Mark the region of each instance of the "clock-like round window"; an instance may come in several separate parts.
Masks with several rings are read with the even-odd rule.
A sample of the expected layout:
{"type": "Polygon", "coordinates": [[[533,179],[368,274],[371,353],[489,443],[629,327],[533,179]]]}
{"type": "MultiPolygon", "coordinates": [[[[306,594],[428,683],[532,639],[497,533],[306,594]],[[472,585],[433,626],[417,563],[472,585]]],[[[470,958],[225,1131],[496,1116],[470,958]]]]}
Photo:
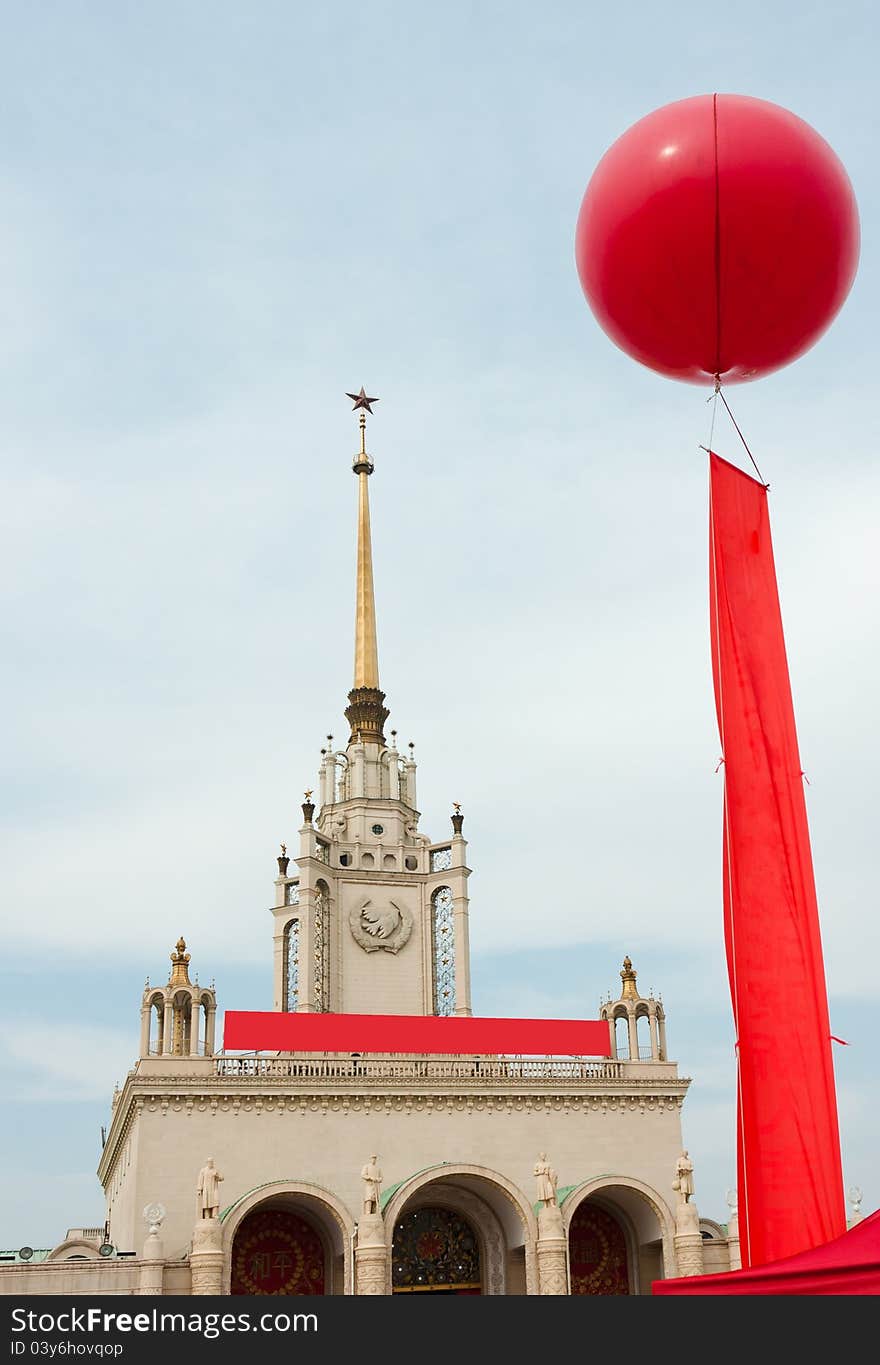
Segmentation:
{"type": "Polygon", "coordinates": [[[384,827],[380,824],[374,824],[371,828],[373,834],[377,835],[381,835],[384,831],[384,827]]]}

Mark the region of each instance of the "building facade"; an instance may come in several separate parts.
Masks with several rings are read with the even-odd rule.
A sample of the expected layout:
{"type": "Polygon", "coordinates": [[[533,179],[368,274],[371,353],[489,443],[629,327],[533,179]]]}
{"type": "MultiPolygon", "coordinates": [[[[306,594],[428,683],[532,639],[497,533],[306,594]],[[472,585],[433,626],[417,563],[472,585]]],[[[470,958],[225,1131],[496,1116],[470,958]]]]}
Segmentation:
{"type": "MultiPolygon", "coordinates": [[[[612,1042],[608,1058],[418,1055],[408,1053],[404,1026],[394,1054],[227,1054],[217,1047],[215,991],[193,981],[184,939],[173,950],[168,982],[142,994],[139,1057],[117,1093],[98,1170],[108,1215],[103,1229],[74,1229],[51,1251],[5,1253],[0,1265],[0,1289],[7,1293],[256,1294],[646,1294],[653,1279],[738,1267],[735,1213],[727,1227],[699,1219],[693,1197],[692,1167],[682,1147],[681,1111],[689,1083],[668,1056],[663,1004],[640,994],[631,961],[625,958],[619,991],[599,1006],[612,1042]]],[[[468,934],[468,848],[461,809],[455,806],[448,834],[434,839],[420,829],[414,753],[399,751],[379,680],[369,509],[370,459],[364,434],[369,401],[362,392],[354,400],[360,411],[360,446],[353,463],[359,490],[354,680],[345,714],[350,732],[345,747],[322,749],[317,792],[306,791],[295,858],[281,846],[272,909],[275,1011],[448,1016],[472,1013],[468,934]]]]}

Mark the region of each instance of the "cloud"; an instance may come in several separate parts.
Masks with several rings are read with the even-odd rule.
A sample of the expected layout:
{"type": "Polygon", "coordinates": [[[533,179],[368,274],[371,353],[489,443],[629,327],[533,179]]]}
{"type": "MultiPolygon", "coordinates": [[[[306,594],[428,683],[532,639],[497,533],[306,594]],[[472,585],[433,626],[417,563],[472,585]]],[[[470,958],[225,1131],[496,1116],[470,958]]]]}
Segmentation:
{"type": "Polygon", "coordinates": [[[108,1102],[113,1078],[121,1085],[132,1063],[133,1054],[132,1037],[121,1030],[80,1025],[60,1025],[57,1021],[46,1019],[5,1021],[4,1040],[7,1053],[5,1087],[10,1102],[26,1104],[44,1102],[64,1104],[96,1099],[108,1102]]]}

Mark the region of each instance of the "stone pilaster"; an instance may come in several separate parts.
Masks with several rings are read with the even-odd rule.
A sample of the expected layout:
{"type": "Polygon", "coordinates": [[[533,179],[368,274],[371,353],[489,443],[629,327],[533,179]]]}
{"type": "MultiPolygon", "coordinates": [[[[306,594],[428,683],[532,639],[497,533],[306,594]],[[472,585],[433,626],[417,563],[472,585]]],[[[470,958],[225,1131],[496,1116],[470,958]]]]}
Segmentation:
{"type": "Polygon", "coordinates": [[[676,1209],[674,1238],[679,1277],[699,1275],[704,1274],[703,1243],[700,1231],[698,1210],[695,1203],[680,1201],[676,1209]]]}
{"type": "Polygon", "coordinates": [[[360,1295],[384,1295],[386,1291],[388,1255],[382,1214],[366,1214],[359,1220],[355,1256],[355,1294],[360,1295]]]}
{"type": "Polygon", "coordinates": [[[738,1215],[737,1210],[733,1209],[729,1216],[728,1227],[728,1247],[730,1270],[734,1271],[742,1268],[740,1241],[738,1226],[738,1215]]]}
{"type": "Polygon", "coordinates": [[[545,1205],[538,1211],[538,1230],[537,1255],[539,1294],[544,1295],[568,1295],[567,1243],[560,1209],[555,1205],[545,1205]]]}
{"type": "Polygon", "coordinates": [[[190,1260],[192,1285],[191,1289],[192,1295],[220,1295],[222,1291],[223,1258],[222,1239],[222,1228],[218,1218],[205,1218],[197,1221],[194,1227],[190,1260]]]}

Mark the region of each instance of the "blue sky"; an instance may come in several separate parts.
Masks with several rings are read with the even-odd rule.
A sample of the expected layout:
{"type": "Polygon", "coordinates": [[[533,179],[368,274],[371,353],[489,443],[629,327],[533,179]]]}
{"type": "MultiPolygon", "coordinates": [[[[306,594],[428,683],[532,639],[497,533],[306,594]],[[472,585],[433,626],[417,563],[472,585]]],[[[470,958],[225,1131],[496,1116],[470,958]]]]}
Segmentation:
{"type": "MultiPolygon", "coordinates": [[[[204,3],[1,5],[0,332],[3,474],[3,845],[5,1198],[0,1243],[45,1245],[102,1213],[94,1167],[112,1086],[134,1059],[142,978],[159,976],[180,931],[224,1007],[269,1004],[271,882],[277,842],[292,835],[328,729],[341,736],[352,646],[355,427],[342,391],[365,385],[380,396],[370,434],[381,675],[401,738],[416,740],[423,829],[443,831],[452,799],[462,802],[470,845],[475,1005],[484,1012],[592,1014],[627,953],[665,999],[672,1051],[694,1083],[684,1116],[702,1212],[720,1219],[733,1173],[732,1041],[720,925],[720,782],[707,646],[705,395],[642,370],[605,340],[579,294],[571,244],[581,195],[600,154],[635,119],[666,101],[714,89],[760,95],[792,108],[826,136],[850,171],[862,215],[863,255],[853,294],[831,330],[802,361],[731,399],[767,479],[819,888],[834,1032],[852,1044],[836,1053],[846,1177],[877,1207],[876,915],[876,698],[880,684],[877,417],[871,398],[877,313],[876,16],[869,4],[757,6],[449,5],[204,3]]],[[[737,459],[735,440],[720,426],[719,452],[737,459]]]]}

